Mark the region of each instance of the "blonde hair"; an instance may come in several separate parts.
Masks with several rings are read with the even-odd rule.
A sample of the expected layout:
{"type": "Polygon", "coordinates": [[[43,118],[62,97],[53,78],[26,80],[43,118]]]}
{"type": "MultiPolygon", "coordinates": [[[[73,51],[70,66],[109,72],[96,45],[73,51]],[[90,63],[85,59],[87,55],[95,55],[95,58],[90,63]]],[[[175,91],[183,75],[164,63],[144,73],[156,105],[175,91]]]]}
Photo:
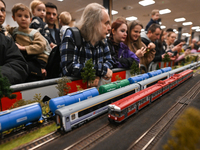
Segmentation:
{"type": "Polygon", "coordinates": [[[43,2],[39,0],[33,0],[30,4],[31,12],[33,13],[35,8],[39,5],[42,4],[46,5],[43,3],[45,2],[43,2]]]}
{"type": "Polygon", "coordinates": [[[156,15],[154,14],[159,13],[159,10],[158,9],[154,9],[153,11],[152,9],[151,15],[156,15]]]}
{"type": "Polygon", "coordinates": [[[12,9],[12,13],[13,17],[15,17],[15,13],[19,10],[25,11],[26,9],[29,13],[30,15],[30,19],[32,17],[30,9],[25,5],[21,3],[18,3],[14,5],[12,9]]]}
{"type": "Polygon", "coordinates": [[[63,12],[59,15],[59,19],[60,19],[63,25],[69,25],[70,21],[71,23],[72,18],[69,12],[65,11],[63,12]]]}
{"type": "Polygon", "coordinates": [[[92,41],[96,42],[100,40],[101,29],[102,30],[101,22],[103,18],[102,12],[105,8],[101,5],[97,3],[92,3],[88,5],[87,5],[83,12],[83,13],[80,20],[77,24],[76,26],[78,27],[82,35],[86,41],[92,41]]]}

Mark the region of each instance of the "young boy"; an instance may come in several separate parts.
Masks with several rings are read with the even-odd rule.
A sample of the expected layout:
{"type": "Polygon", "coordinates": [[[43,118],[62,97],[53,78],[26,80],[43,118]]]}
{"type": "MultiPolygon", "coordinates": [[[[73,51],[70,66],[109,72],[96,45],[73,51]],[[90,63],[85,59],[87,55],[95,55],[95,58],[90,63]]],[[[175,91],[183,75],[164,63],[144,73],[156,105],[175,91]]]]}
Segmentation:
{"type": "Polygon", "coordinates": [[[151,18],[145,29],[146,32],[151,25],[152,24],[154,23],[159,24],[159,21],[158,21],[160,17],[159,18],[160,13],[159,15],[159,10],[156,9],[152,10],[151,14],[151,18]]]}
{"type": "Polygon", "coordinates": [[[29,69],[29,76],[26,82],[41,80],[46,73],[45,66],[47,62],[48,56],[48,55],[44,53],[44,52],[46,45],[46,41],[40,33],[37,30],[33,36],[35,38],[31,39],[30,35],[34,30],[35,29],[30,29],[29,27],[31,20],[31,13],[28,7],[23,4],[19,3],[17,5],[16,3],[12,9],[13,20],[16,21],[19,27],[14,29],[11,33],[16,43],[16,44],[25,58],[27,62],[29,69]]]}
{"type": "Polygon", "coordinates": [[[62,38],[67,28],[69,28],[69,26],[68,26],[71,21],[72,18],[69,12],[65,11],[63,12],[59,15],[59,23],[61,27],[60,32],[60,38],[62,41],[62,38]]]}
{"type": "Polygon", "coordinates": [[[44,3],[42,1],[38,0],[33,0],[30,4],[31,11],[34,17],[32,19],[32,23],[31,21],[30,28],[32,28],[38,30],[47,40],[51,47],[52,49],[55,45],[51,42],[50,37],[50,32],[48,28],[48,25],[42,20],[45,18],[46,14],[46,7],[44,3]]]}

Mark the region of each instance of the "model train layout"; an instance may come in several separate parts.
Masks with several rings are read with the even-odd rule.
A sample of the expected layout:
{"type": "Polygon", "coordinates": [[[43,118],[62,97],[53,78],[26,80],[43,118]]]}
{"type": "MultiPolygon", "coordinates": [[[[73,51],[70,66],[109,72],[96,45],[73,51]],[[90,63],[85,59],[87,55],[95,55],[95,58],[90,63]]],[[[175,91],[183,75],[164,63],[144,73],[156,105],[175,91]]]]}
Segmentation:
{"type": "MultiPolygon", "coordinates": [[[[152,85],[155,89],[158,85],[162,88],[160,80],[165,80],[162,82],[170,82],[167,80],[171,80],[175,78],[185,70],[198,66],[198,63],[192,63],[192,64],[173,70],[169,67],[161,69],[151,72],[126,79],[105,85],[100,86],[99,91],[95,88],[88,89],[83,91],[79,92],[72,93],[65,96],[55,98],[51,99],[49,103],[49,107],[52,113],[52,118],[55,114],[55,120],[60,129],[64,131],[70,131],[74,127],[76,127],[91,119],[100,115],[108,110],[113,102],[120,101],[134,94],[140,93],[144,90],[152,89],[152,85]],[[174,75],[178,73],[178,75],[174,75]]],[[[22,125],[26,126],[35,122],[42,122],[44,119],[42,114],[41,107],[39,103],[36,103],[28,105],[9,110],[3,111],[0,114],[0,131],[1,133],[12,128],[22,125]],[[12,122],[12,126],[9,126],[10,122],[12,122]]],[[[153,98],[148,100],[143,100],[145,104],[153,101],[153,98]]],[[[135,111],[140,109],[140,105],[138,108],[134,103],[135,111]]],[[[139,104],[139,102],[136,103],[139,104]]]]}

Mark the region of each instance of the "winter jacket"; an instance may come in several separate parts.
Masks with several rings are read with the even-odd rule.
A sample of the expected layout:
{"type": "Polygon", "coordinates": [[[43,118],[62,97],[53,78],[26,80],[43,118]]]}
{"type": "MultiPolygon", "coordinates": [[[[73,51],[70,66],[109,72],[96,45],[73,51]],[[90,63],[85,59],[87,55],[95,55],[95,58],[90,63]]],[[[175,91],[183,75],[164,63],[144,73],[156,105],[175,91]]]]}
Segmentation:
{"type": "Polygon", "coordinates": [[[7,37],[1,32],[0,33],[0,68],[1,74],[5,77],[7,77],[10,83],[10,84],[15,85],[13,84],[23,83],[26,79],[28,75],[28,68],[26,64],[26,62],[22,55],[20,51],[11,38],[7,37]]]}

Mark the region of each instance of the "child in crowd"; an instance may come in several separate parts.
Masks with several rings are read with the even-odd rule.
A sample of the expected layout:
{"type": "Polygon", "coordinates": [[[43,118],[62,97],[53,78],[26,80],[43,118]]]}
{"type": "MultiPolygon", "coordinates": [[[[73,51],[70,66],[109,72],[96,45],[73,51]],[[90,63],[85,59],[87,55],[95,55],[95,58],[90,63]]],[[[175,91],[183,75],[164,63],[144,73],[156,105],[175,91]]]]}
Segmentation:
{"type": "Polygon", "coordinates": [[[51,42],[50,37],[50,32],[48,28],[48,25],[42,20],[45,18],[46,14],[46,9],[45,5],[42,1],[38,0],[33,0],[30,4],[31,11],[34,17],[32,19],[32,23],[31,21],[30,28],[32,28],[38,30],[47,40],[51,47],[52,49],[55,45],[51,42]]]}
{"type": "Polygon", "coordinates": [[[62,41],[62,38],[67,28],[69,28],[69,23],[70,23],[72,18],[69,12],[66,11],[62,12],[59,16],[59,23],[61,27],[60,32],[60,38],[62,41]]]}
{"type": "Polygon", "coordinates": [[[146,32],[150,26],[154,23],[159,24],[159,21],[158,21],[160,17],[159,18],[160,13],[159,15],[159,10],[156,9],[152,10],[151,14],[151,18],[145,29],[146,32]]]}
{"type": "Polygon", "coordinates": [[[13,20],[16,21],[19,27],[14,29],[15,30],[10,31],[16,43],[16,44],[25,58],[27,62],[29,69],[29,76],[26,82],[41,80],[46,74],[46,70],[44,69],[46,65],[48,57],[48,55],[44,52],[46,45],[46,41],[43,37],[38,31],[34,29],[30,29],[29,27],[31,20],[31,13],[29,8],[23,4],[22,3],[18,3],[17,5],[16,3],[12,9],[13,20]],[[34,38],[31,38],[30,34],[34,35],[32,37],[34,38]],[[32,34],[35,30],[36,32],[32,34]]]}

